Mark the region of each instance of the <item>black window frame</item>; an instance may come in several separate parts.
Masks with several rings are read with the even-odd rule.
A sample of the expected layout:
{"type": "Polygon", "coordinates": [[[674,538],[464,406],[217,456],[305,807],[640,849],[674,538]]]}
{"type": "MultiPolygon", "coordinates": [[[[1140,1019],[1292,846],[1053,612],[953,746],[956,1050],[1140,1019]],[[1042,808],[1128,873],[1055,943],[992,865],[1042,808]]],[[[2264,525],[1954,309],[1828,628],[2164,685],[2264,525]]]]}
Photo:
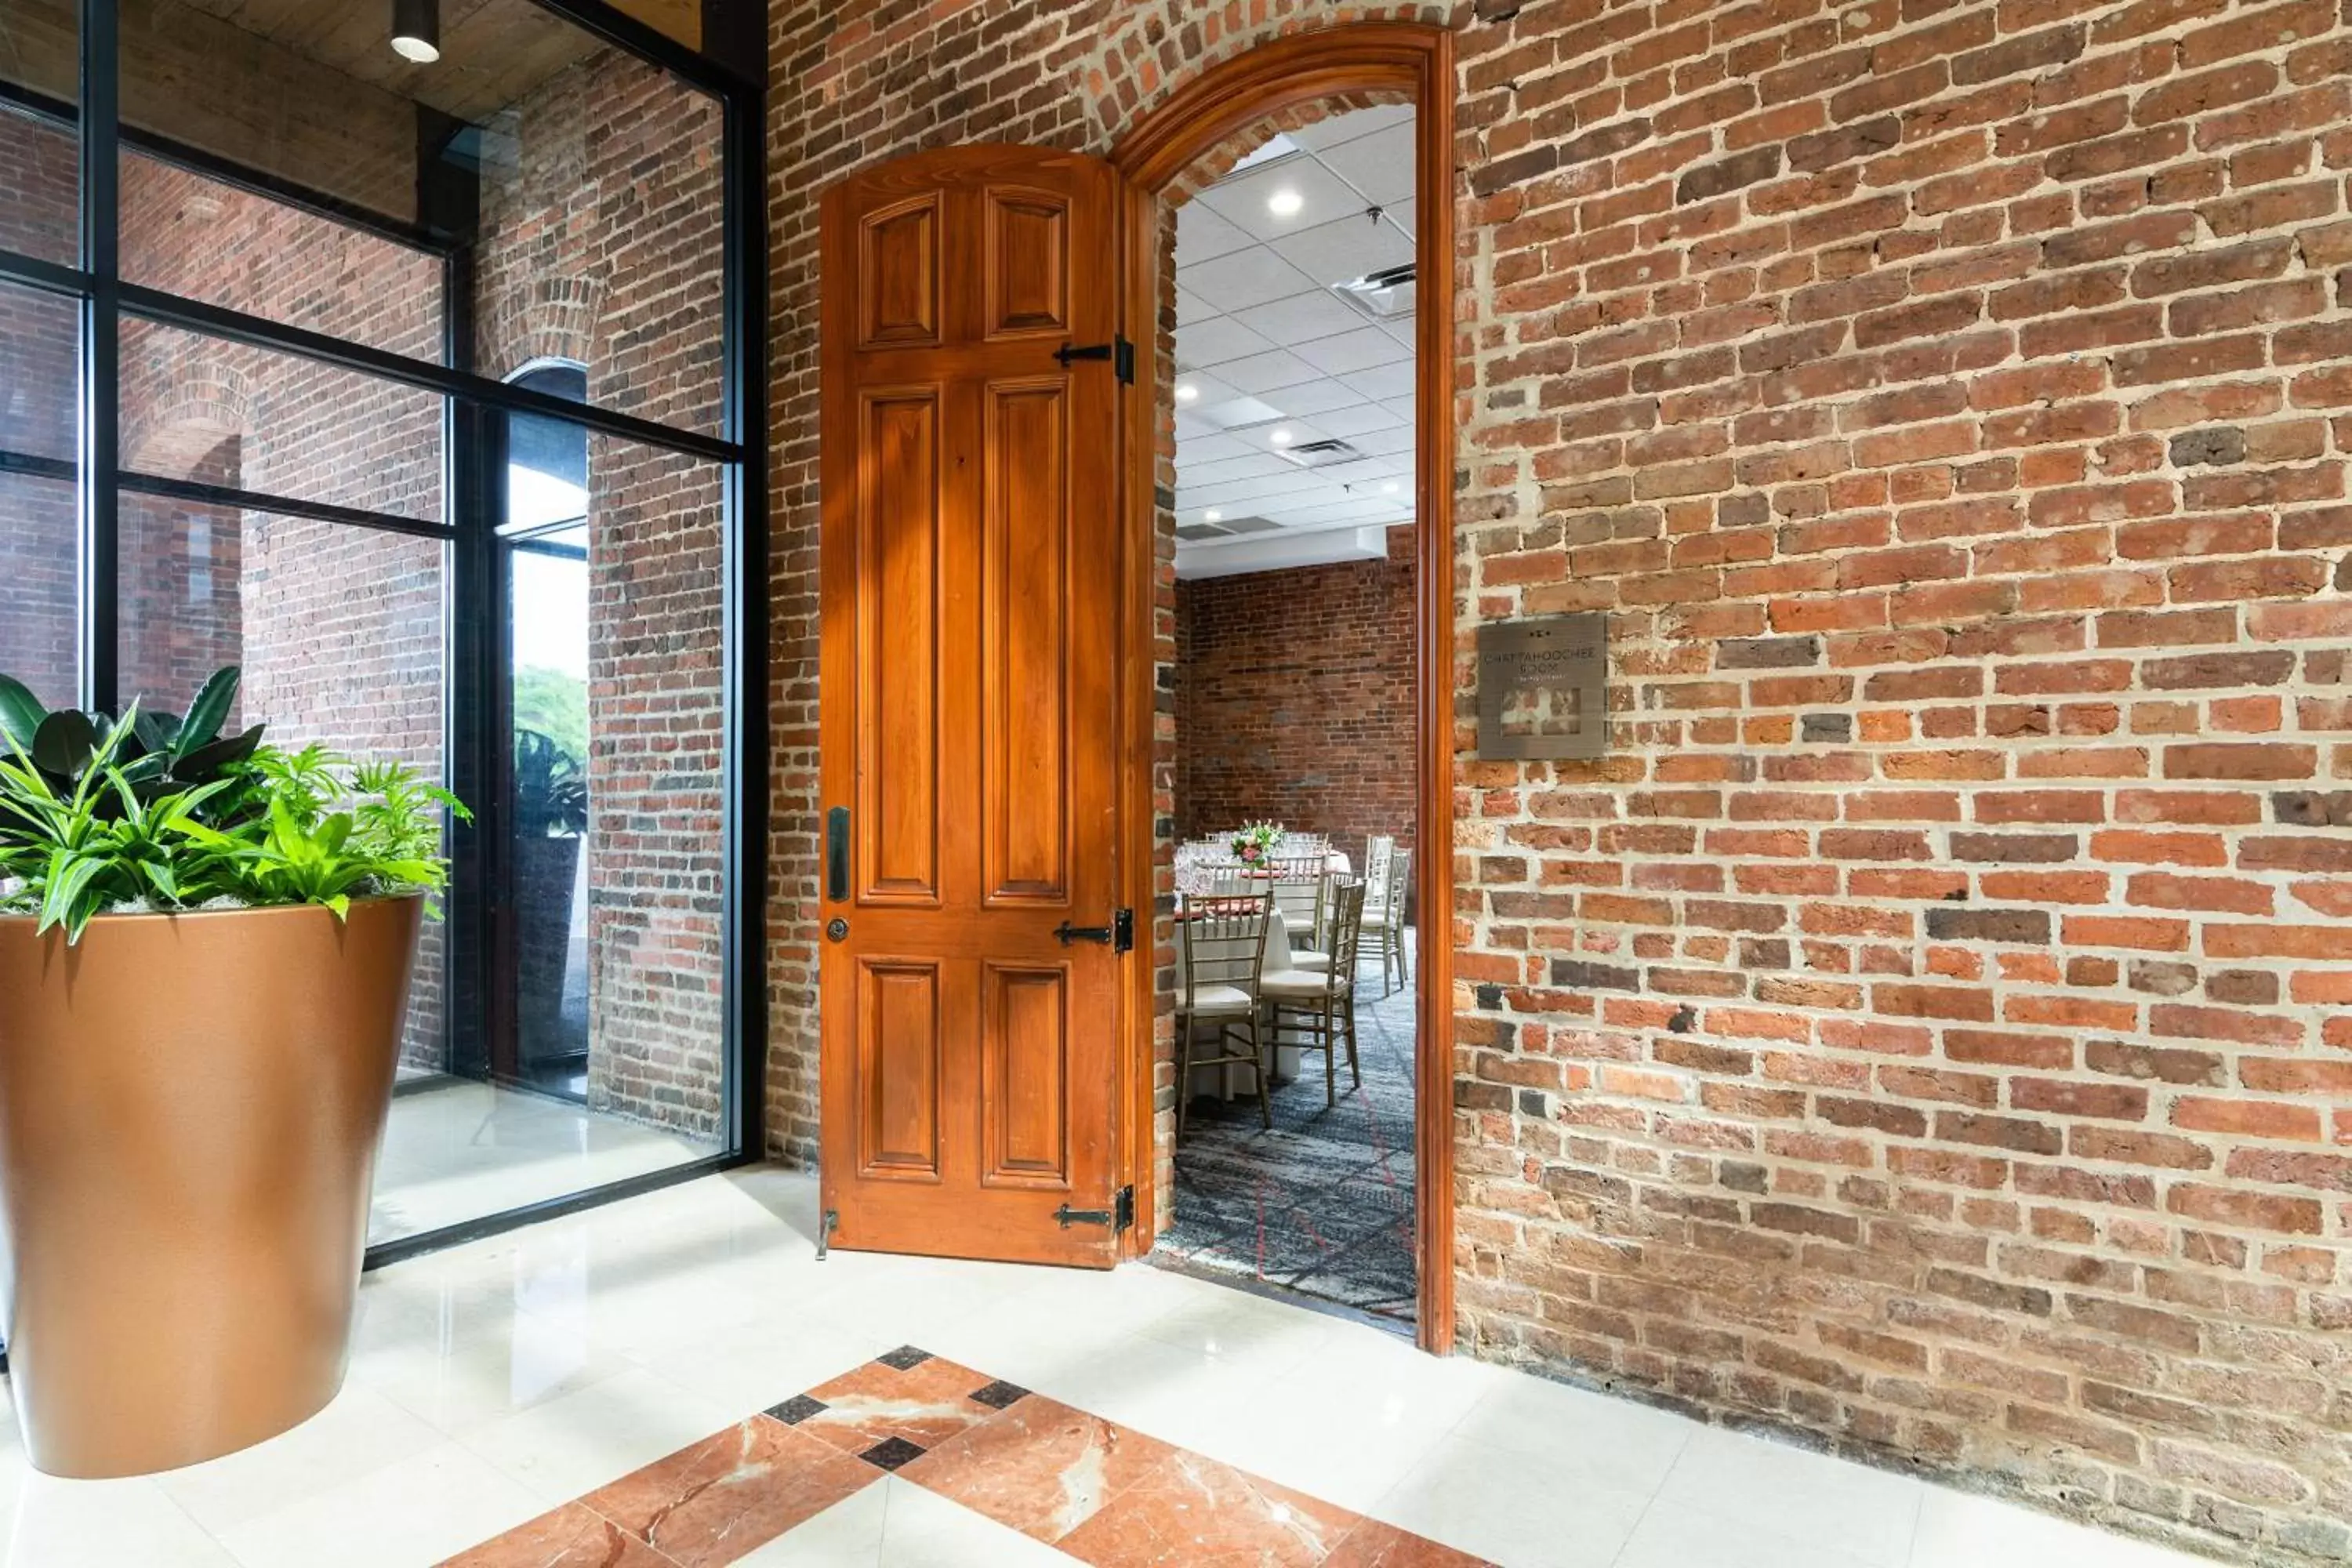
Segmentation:
{"type": "Polygon", "coordinates": [[[755,1161],[762,1156],[767,802],[767,428],[761,346],[765,340],[764,87],[599,0],[530,0],[527,2],[718,100],[722,109],[723,259],[720,434],[675,427],[475,373],[472,255],[445,235],[121,122],[118,19],[115,0],[79,0],[80,76],[78,105],[0,82],[8,108],[79,129],[79,266],[0,249],[0,279],[79,303],[78,460],[0,451],[0,469],[74,481],[79,495],[79,668],[82,705],[111,709],[119,700],[119,493],[126,491],[441,540],[446,547],[445,683],[447,781],[477,813],[472,826],[453,826],[449,919],[451,1060],[472,1059],[493,1020],[487,1016],[497,850],[506,826],[499,570],[503,413],[535,415],[716,464],[722,481],[724,698],[722,973],[723,1152],[703,1159],[375,1245],[365,1255],[368,1268],[755,1161]],[[312,500],[125,470],[120,458],[120,329],[125,319],[154,321],[400,383],[443,396],[443,522],[434,523],[312,500]],[[439,364],[122,280],[120,265],[120,158],[127,148],[435,257],[441,265],[444,329],[439,364]]]}

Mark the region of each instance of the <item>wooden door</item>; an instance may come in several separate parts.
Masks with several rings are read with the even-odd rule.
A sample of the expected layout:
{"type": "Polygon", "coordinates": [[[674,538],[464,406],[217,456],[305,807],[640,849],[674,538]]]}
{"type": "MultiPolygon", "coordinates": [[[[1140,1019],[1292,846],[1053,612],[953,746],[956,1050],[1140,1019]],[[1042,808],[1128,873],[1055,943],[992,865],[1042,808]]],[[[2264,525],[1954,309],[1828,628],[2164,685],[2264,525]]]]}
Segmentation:
{"type": "Polygon", "coordinates": [[[1119,440],[1132,353],[1118,342],[1119,181],[1106,164],[1070,153],[1000,145],[913,155],[836,184],[822,205],[821,779],[825,852],[821,967],[823,1194],[834,1246],[1108,1268],[1118,1250],[1119,964],[1118,874],[1119,440]]]}

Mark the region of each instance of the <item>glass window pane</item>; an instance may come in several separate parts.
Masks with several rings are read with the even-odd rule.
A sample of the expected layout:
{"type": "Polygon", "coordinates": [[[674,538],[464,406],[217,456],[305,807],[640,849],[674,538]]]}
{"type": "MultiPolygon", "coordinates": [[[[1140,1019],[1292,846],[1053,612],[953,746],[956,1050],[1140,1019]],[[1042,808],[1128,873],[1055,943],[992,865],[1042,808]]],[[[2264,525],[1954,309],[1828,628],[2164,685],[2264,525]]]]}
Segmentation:
{"type": "Polygon", "coordinates": [[[580,439],[569,460],[585,468],[573,515],[503,545],[508,689],[514,762],[509,805],[513,1038],[492,1043],[493,1075],[583,1102],[633,1161],[668,1162],[723,1148],[722,849],[721,474],[719,468],[593,434],[580,439]],[[654,1140],[630,1127],[672,1133],[654,1140]]]}
{"type": "MultiPolygon", "coordinates": [[[[78,136],[73,123],[0,100],[0,248],[65,265],[76,264],[79,251],[78,181],[78,136]]],[[[9,23],[0,19],[0,35],[5,35],[9,23]]]]}
{"type": "Polygon", "coordinates": [[[78,594],[79,523],[75,478],[79,308],[77,300],[0,281],[0,671],[20,679],[51,708],[79,700],[78,594]]]}
{"type": "Polygon", "coordinates": [[[415,70],[388,48],[390,5],[354,5],[337,0],[235,7],[175,0],[152,0],[121,10],[120,94],[122,123],[128,128],[405,223],[418,219],[419,105],[406,87],[415,70]]]}
{"type": "Polygon", "coordinates": [[[79,90],[79,9],[75,0],[8,0],[0,6],[0,248],[68,266],[79,260],[78,132],[73,115],[79,90]]]}
{"type": "Polygon", "coordinates": [[[121,268],[125,280],[431,362],[442,360],[444,279],[441,261],[433,254],[161,160],[126,151],[121,164],[121,268]]]}
{"type": "Polygon", "coordinates": [[[23,682],[50,709],[79,702],[77,586],[79,535],[77,492],[73,482],[0,469],[0,671],[23,682]]]}
{"type": "Polygon", "coordinates": [[[499,37],[531,37],[536,67],[507,73],[499,89],[464,106],[471,128],[450,143],[450,156],[478,173],[480,227],[476,279],[478,370],[500,379],[551,357],[584,366],[588,401],[661,423],[717,434],[722,426],[723,175],[721,105],[649,64],[603,47],[523,0],[488,0],[461,22],[450,17],[444,63],[468,61],[499,37]]]}
{"type": "Polygon", "coordinates": [[[141,320],[125,319],[122,328],[121,449],[123,467],[132,472],[230,486],[266,494],[328,503],[425,521],[442,521],[443,401],[438,395],[302,357],[269,352],[141,320]]]}
{"type": "MultiPolygon", "coordinates": [[[[233,662],[244,669],[235,724],[267,724],[271,742],[292,750],[314,742],[353,758],[398,757],[436,783],[445,777],[445,595],[447,547],[442,541],[236,509],[200,506],[122,491],[119,496],[120,642],[122,694],[176,712],[184,710],[205,673],[233,662]]],[[[402,1059],[404,1074],[439,1072],[447,1058],[449,1007],[445,930],[434,920],[423,932],[402,1059]]]]}

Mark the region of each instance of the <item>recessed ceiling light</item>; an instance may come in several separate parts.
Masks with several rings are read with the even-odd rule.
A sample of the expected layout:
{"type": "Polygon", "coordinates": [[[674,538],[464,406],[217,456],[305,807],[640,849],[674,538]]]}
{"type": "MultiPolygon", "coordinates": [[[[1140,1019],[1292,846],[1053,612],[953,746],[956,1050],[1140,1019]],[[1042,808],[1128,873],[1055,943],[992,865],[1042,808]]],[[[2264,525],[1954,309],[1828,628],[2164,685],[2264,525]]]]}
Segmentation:
{"type": "Polygon", "coordinates": [[[1287,446],[1293,438],[1290,431],[1286,427],[1276,427],[1270,432],[1269,438],[1274,446],[1287,446]]]}
{"type": "Polygon", "coordinates": [[[1204,521],[1214,522],[1222,521],[1222,512],[1215,509],[1208,509],[1202,513],[1204,521]]]}
{"type": "Polygon", "coordinates": [[[1183,403],[1194,402],[1198,397],[1199,391],[1196,385],[1187,383],[1178,383],[1173,392],[1177,401],[1183,403]]]}
{"type": "Polygon", "coordinates": [[[1268,210],[1276,216],[1286,218],[1297,216],[1303,208],[1304,203],[1302,195],[1293,187],[1285,186],[1276,189],[1269,196],[1267,202],[1268,210]]]}
{"type": "Polygon", "coordinates": [[[395,53],[414,63],[433,63],[440,58],[438,0],[394,0],[394,19],[390,44],[395,53]]]}

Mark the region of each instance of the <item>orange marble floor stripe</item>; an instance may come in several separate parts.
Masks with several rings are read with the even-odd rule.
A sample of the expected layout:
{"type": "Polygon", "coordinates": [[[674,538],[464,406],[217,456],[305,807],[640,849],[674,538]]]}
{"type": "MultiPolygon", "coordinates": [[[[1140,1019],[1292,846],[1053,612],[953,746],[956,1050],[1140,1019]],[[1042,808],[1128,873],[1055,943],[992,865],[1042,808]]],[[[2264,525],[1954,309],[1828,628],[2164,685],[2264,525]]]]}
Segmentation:
{"type": "Polygon", "coordinates": [[[727,1428],[455,1558],[444,1568],[723,1568],[892,1472],[1095,1568],[1172,1568],[1209,1561],[1256,1563],[1281,1568],[1479,1568],[1481,1560],[908,1346],[727,1428]]]}

